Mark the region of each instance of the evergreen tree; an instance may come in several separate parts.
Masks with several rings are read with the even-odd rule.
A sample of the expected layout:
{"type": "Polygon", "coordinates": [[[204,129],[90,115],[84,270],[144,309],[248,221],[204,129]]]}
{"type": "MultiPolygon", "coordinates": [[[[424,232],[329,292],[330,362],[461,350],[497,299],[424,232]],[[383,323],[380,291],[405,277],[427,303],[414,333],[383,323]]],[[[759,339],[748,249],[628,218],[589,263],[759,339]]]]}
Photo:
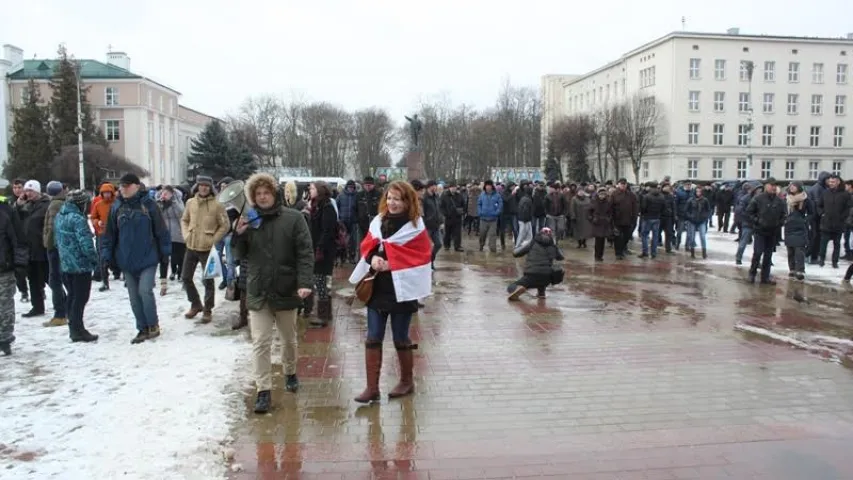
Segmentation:
{"type": "Polygon", "coordinates": [[[218,178],[229,175],[230,168],[229,164],[233,156],[231,143],[223,126],[217,121],[211,121],[191,144],[191,152],[188,159],[189,163],[199,175],[208,175],[218,178]]]}
{"type": "Polygon", "coordinates": [[[558,158],[556,152],[553,142],[548,142],[547,153],[544,171],[547,182],[551,182],[562,181],[562,175],[560,163],[558,158]]]}
{"type": "MultiPolygon", "coordinates": [[[[51,145],[54,155],[58,155],[64,147],[78,144],[77,127],[77,101],[78,77],[77,66],[69,58],[64,45],[60,45],[58,52],[58,61],[50,85],[52,89],[52,97],[50,103],[51,131],[51,145]]],[[[107,142],[94,122],[90,106],[87,100],[88,87],[80,85],[83,139],[84,143],[89,143],[107,146],[107,142]]]]}
{"type": "Polygon", "coordinates": [[[238,137],[232,136],[230,158],[228,165],[228,170],[227,175],[235,179],[246,179],[254,173],[257,169],[257,164],[256,159],[250,148],[249,144],[238,137]]]}
{"type": "Polygon", "coordinates": [[[31,78],[27,87],[28,96],[25,104],[15,109],[12,130],[12,138],[9,147],[10,161],[4,166],[3,176],[8,179],[20,178],[27,179],[35,179],[44,184],[50,179],[53,157],[50,144],[50,137],[48,121],[48,108],[43,105],[38,86],[31,78]]]}

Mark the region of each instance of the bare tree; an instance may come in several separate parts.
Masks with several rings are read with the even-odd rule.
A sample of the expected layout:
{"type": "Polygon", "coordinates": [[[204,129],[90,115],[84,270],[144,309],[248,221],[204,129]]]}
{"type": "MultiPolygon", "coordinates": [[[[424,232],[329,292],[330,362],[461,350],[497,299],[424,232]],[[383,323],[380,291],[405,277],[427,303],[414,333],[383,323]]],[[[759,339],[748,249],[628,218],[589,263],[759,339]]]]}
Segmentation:
{"type": "Polygon", "coordinates": [[[609,162],[607,150],[607,143],[609,140],[607,136],[607,127],[609,110],[605,108],[596,111],[589,116],[590,122],[590,145],[592,153],[595,157],[593,172],[593,176],[596,180],[601,181],[608,179],[609,169],[609,162]]]}
{"type": "Polygon", "coordinates": [[[581,182],[590,181],[590,169],[589,156],[592,146],[594,123],[590,115],[586,114],[580,114],[568,117],[557,123],[551,132],[549,149],[552,149],[557,156],[568,156],[568,177],[574,181],[581,182]]]}
{"type": "Polygon", "coordinates": [[[648,152],[656,146],[658,137],[660,135],[659,126],[662,122],[662,109],[653,96],[638,95],[633,97],[619,109],[617,124],[618,134],[622,139],[625,154],[630,160],[636,183],[639,183],[640,173],[643,161],[648,152]]]}
{"type": "Polygon", "coordinates": [[[362,176],[370,175],[374,168],[387,166],[391,164],[390,150],[396,139],[396,129],[387,112],[378,108],[372,107],[356,111],[353,115],[353,137],[355,153],[354,158],[354,165],[356,173],[362,176]]]}
{"type": "Polygon", "coordinates": [[[624,104],[617,104],[607,108],[605,115],[604,130],[606,153],[613,166],[613,179],[621,178],[621,159],[625,149],[624,148],[625,139],[620,128],[620,120],[622,117],[622,111],[625,107],[624,104]]]}
{"type": "MultiPolygon", "coordinates": [[[[126,173],[133,173],[141,177],[149,176],[149,172],[125,158],[112,152],[107,148],[100,145],[86,143],[83,147],[86,185],[95,188],[106,179],[117,179],[126,173]]],[[[79,185],[79,159],[77,145],[65,146],[53,162],[53,173],[59,180],[72,185],[79,185]]]]}
{"type": "Polygon", "coordinates": [[[237,115],[228,119],[230,132],[240,131],[239,137],[252,149],[252,153],[257,157],[262,167],[276,167],[281,155],[280,134],[280,125],[283,119],[282,110],[284,106],[280,100],[270,95],[263,95],[256,97],[251,97],[242,104],[237,115]]]}
{"type": "Polygon", "coordinates": [[[347,154],[352,147],[351,141],[352,119],[349,113],[342,109],[326,102],[311,103],[303,108],[301,114],[301,133],[307,143],[308,162],[313,169],[316,176],[344,176],[347,154]]]}

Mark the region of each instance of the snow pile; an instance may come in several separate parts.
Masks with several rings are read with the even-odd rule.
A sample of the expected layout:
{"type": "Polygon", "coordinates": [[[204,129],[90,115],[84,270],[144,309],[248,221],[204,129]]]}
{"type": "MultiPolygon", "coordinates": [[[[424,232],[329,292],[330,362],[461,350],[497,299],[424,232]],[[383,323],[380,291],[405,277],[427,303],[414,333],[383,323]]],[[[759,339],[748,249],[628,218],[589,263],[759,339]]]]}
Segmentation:
{"type": "MultiPolygon", "coordinates": [[[[52,312],[43,317],[28,319],[19,316],[31,307],[16,300],[17,321],[12,356],[0,358],[0,416],[4,419],[0,436],[0,470],[5,478],[155,479],[219,479],[226,474],[221,445],[226,442],[233,422],[242,417],[243,402],[241,386],[249,360],[250,345],[243,336],[230,334],[230,318],[236,314],[237,303],[225,301],[223,291],[218,291],[213,323],[201,327],[182,317],[188,301],[178,282],[169,282],[169,295],[157,298],[162,336],[135,346],[129,343],[136,332],[127,294],[122,281],[112,281],[112,291],[100,293],[95,282],[85,316],[86,327],[101,338],[94,344],[70,343],[67,327],[42,327],[52,312]]],[[[46,289],[48,311],[50,290],[46,289]]]]}
{"type": "Polygon", "coordinates": [[[841,364],[845,358],[853,358],[853,340],[844,339],[826,335],[787,329],[780,332],[757,326],[743,323],[737,323],[734,328],[740,331],[762,336],[776,342],[783,343],[818,355],[822,358],[841,364]]]}

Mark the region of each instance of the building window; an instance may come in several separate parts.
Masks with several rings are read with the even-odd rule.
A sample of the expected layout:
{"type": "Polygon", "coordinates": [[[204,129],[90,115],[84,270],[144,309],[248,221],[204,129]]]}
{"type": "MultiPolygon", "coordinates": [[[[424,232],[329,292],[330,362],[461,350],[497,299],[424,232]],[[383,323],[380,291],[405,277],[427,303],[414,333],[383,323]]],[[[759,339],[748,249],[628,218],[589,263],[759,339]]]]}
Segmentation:
{"type": "Polygon", "coordinates": [[[715,59],[715,65],[714,72],[715,80],[725,80],[726,76],[726,60],[722,59],[715,59]]]}
{"type": "Polygon", "coordinates": [[[106,87],[105,92],[105,106],[115,106],[119,105],[119,93],[117,88],[113,87],[106,87]]]}
{"type": "Polygon", "coordinates": [[[775,61],[764,61],[764,82],[775,82],[775,61]]]}
{"type": "Polygon", "coordinates": [[[745,124],[740,124],[738,127],[738,146],[744,146],[748,145],[749,141],[749,133],[750,129],[749,125],[745,124]]]}
{"type": "Polygon", "coordinates": [[[817,161],[811,160],[813,161],[809,161],[809,167],[808,176],[810,180],[817,180],[818,178],[819,165],[819,161],[817,161]]]}
{"type": "Polygon", "coordinates": [[[165,142],[165,125],[161,122],[159,126],[159,138],[160,140],[159,144],[164,146],[165,142]]]}
{"type": "Polygon", "coordinates": [[[812,83],[819,84],[824,83],[824,63],[814,63],[812,70],[812,83]]]}
{"type": "Polygon", "coordinates": [[[760,178],[765,179],[770,178],[771,174],[772,164],[772,159],[762,159],[760,167],[760,178]]]}
{"type": "Polygon", "coordinates": [[[724,135],[724,124],[713,124],[713,145],[723,145],[724,135]]]}
{"type": "Polygon", "coordinates": [[[773,126],[771,125],[762,125],[762,146],[772,146],[773,126]]]}
{"type": "Polygon", "coordinates": [[[699,105],[700,91],[690,91],[689,94],[688,109],[692,112],[699,112],[699,105]]]}
{"type": "Polygon", "coordinates": [[[848,68],[848,64],[837,64],[836,81],[837,84],[847,84],[848,68]]]}
{"type": "Polygon", "coordinates": [[[119,120],[105,120],[105,133],[107,141],[120,141],[120,133],[119,120]]]}
{"type": "Polygon", "coordinates": [[[642,174],[644,179],[645,179],[649,178],[650,174],[649,170],[650,166],[648,161],[644,161],[643,163],[642,161],[642,174]]]}
{"type": "Polygon", "coordinates": [[[687,176],[690,179],[694,179],[698,178],[698,169],[699,159],[688,159],[688,163],[687,176]]]}
{"type": "Polygon", "coordinates": [[[739,112],[750,112],[749,102],[750,104],[749,92],[740,92],[739,97],[738,106],[739,112]]]}
{"type": "Polygon", "coordinates": [[[787,99],[788,99],[787,104],[787,112],[790,116],[798,113],[798,94],[788,94],[787,99]]]}
{"type": "Polygon", "coordinates": [[[147,130],[148,142],[150,143],[154,143],[154,123],[149,121],[147,125],[147,130]]]}
{"type": "Polygon", "coordinates": [[[739,77],[740,81],[749,81],[748,61],[742,60],[740,61],[739,72],[739,77]]]}
{"type": "Polygon", "coordinates": [[[793,125],[788,125],[786,129],[786,146],[791,147],[796,146],[797,126],[793,125]]]}
{"type": "Polygon", "coordinates": [[[737,162],[736,175],[737,179],[746,179],[747,163],[747,159],[738,159],[737,162]]]}
{"type": "Polygon", "coordinates": [[[833,147],[839,148],[843,146],[844,126],[835,126],[833,130],[833,147]]]}
{"type": "Polygon", "coordinates": [[[819,147],[820,139],[820,134],[821,126],[810,126],[810,138],[809,142],[811,147],[819,147]]]}
{"type": "Polygon", "coordinates": [[[147,93],[147,104],[149,108],[153,107],[153,96],[152,91],[149,90],[147,93]]]}
{"type": "Polygon", "coordinates": [[[788,75],[788,83],[798,83],[800,74],[800,66],[799,62],[789,62],[788,75]]]}
{"type": "Polygon", "coordinates": [[[788,180],[793,180],[795,177],[795,161],[794,161],[789,160],[785,162],[785,179],[788,180]]]}
{"type": "Polygon", "coordinates": [[[712,160],[712,179],[722,179],[723,166],[724,160],[716,158],[712,160]]]}
{"type": "Polygon", "coordinates": [[[836,95],[835,100],[835,115],[845,115],[846,111],[846,95],[836,95]]]}
{"type": "Polygon", "coordinates": [[[763,96],[763,103],[762,108],[764,113],[773,113],[774,109],[775,95],[772,93],[765,93],[763,96]]]}
{"type": "Polygon", "coordinates": [[[699,123],[688,123],[688,145],[697,145],[699,137],[699,123]]]}
{"type": "Polygon", "coordinates": [[[700,79],[700,73],[701,59],[697,58],[691,58],[689,61],[689,79],[700,79]]]}
{"type": "Polygon", "coordinates": [[[811,97],[811,115],[822,115],[822,110],[823,96],[819,94],[813,94],[811,97]]]}
{"type": "MultiPolygon", "coordinates": [[[[655,85],[655,67],[650,67],[640,70],[640,87],[643,88],[655,85]]],[[[608,98],[609,96],[609,84],[608,86],[608,98]]]]}
{"type": "Polygon", "coordinates": [[[714,112],[724,112],[725,92],[719,91],[714,92],[714,112]]]}
{"type": "Polygon", "coordinates": [[[841,176],[842,172],[841,173],[843,161],[838,160],[836,160],[832,162],[832,168],[831,170],[834,175],[841,176]]]}

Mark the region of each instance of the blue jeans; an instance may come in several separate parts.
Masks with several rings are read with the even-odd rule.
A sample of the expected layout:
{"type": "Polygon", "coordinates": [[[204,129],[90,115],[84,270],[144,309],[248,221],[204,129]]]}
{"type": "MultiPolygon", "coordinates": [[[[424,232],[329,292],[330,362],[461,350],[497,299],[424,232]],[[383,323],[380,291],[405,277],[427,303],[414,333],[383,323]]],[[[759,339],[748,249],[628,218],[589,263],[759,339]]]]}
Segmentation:
{"type": "Polygon", "coordinates": [[[149,327],[155,327],[159,325],[154,292],[155,278],[157,273],[158,265],[154,265],[136,273],[124,272],[126,284],[133,313],[135,317],[137,330],[142,331],[149,327]]]}
{"type": "Polygon", "coordinates": [[[370,341],[382,342],[384,340],[388,317],[390,316],[393,340],[395,344],[404,345],[409,345],[411,342],[409,336],[409,329],[412,317],[412,313],[393,313],[381,312],[368,307],[367,310],[367,340],[370,341]]]}
{"type": "Polygon", "coordinates": [[[651,255],[656,257],[660,238],[661,219],[648,219],[646,220],[642,220],[641,225],[642,247],[642,254],[649,254],[649,235],[651,232],[651,255]]]}
{"type": "Polygon", "coordinates": [[[236,265],[232,254],[231,243],[232,238],[231,234],[227,234],[215,247],[221,258],[224,252],[225,261],[223,264],[223,279],[227,285],[231,285],[235,279],[236,265]]]}
{"type": "Polygon", "coordinates": [[[49,268],[48,279],[48,284],[51,290],[52,296],[52,302],[54,310],[53,318],[66,318],[66,299],[67,297],[60,270],[60,263],[58,249],[52,249],[47,252],[49,268]]]}
{"type": "Polygon", "coordinates": [[[685,221],[687,229],[687,237],[685,240],[685,244],[686,248],[695,248],[695,233],[699,233],[700,240],[703,251],[707,249],[706,236],[708,225],[706,221],[696,224],[689,221],[685,221]]]}
{"type": "Polygon", "coordinates": [[[741,234],[739,243],[736,254],[736,261],[742,261],[743,255],[746,248],[749,243],[752,239],[753,234],[753,230],[752,228],[741,225],[741,234]]]}
{"type": "Polygon", "coordinates": [[[430,230],[428,231],[430,238],[432,242],[432,247],[431,260],[434,264],[435,259],[442,246],[442,239],[441,234],[439,228],[434,230],[430,230]]]}

